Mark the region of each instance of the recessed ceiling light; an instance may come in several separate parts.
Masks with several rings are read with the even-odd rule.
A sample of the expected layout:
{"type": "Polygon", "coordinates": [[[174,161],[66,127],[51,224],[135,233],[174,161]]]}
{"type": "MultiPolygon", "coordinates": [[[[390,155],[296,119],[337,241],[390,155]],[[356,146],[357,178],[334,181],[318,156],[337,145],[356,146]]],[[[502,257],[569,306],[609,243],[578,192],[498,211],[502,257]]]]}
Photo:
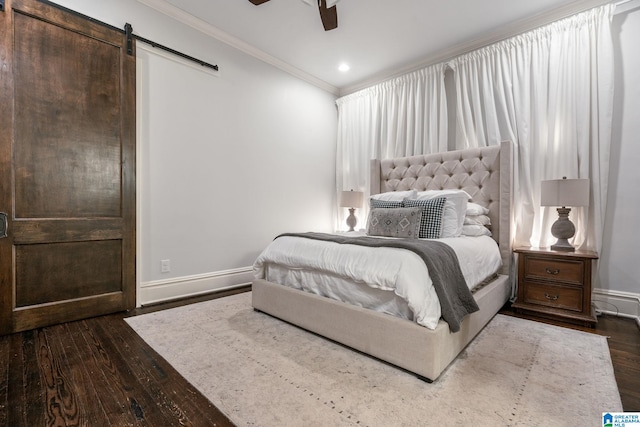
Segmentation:
{"type": "Polygon", "coordinates": [[[338,70],[342,72],[346,72],[350,70],[350,66],[348,64],[344,63],[343,63],[339,65],[338,70]]]}

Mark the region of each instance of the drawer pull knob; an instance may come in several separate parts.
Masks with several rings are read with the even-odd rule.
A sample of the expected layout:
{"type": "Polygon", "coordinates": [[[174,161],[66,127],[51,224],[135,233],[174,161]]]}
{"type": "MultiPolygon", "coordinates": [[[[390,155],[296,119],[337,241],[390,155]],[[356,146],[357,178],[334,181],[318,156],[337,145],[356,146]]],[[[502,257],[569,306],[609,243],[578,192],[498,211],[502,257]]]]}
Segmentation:
{"type": "Polygon", "coordinates": [[[547,298],[549,300],[554,301],[558,300],[559,296],[557,295],[552,296],[547,293],[545,293],[545,298],[547,298]]]}
{"type": "Polygon", "coordinates": [[[553,275],[555,275],[559,274],[560,270],[558,269],[552,270],[547,267],[548,268],[545,268],[546,273],[553,275]]]}

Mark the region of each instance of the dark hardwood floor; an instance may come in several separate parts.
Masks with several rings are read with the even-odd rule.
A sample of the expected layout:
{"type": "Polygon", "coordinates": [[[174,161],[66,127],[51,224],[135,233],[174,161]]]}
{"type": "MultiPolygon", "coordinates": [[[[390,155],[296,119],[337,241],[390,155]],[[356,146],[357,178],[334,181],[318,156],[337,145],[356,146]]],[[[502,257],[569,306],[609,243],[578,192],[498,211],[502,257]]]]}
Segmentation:
{"type": "MultiPolygon", "coordinates": [[[[73,322],[0,337],[0,426],[20,427],[55,426],[160,426],[234,426],[225,416],[142,340],[125,322],[123,318],[201,300],[202,298],[170,303],[132,311],[73,322]]],[[[208,299],[222,297],[239,291],[230,291],[208,296],[208,299]]]]}
{"type": "MultiPolygon", "coordinates": [[[[250,288],[244,288],[187,300],[168,303],[123,313],[99,317],[0,337],[0,426],[183,426],[232,426],[231,422],[128,327],[123,318],[245,291],[250,288]]],[[[596,329],[570,327],[609,336],[609,344],[616,377],[625,411],[640,411],[640,331],[633,320],[609,316],[601,316],[596,329]]],[[[516,316],[510,309],[505,308],[500,313],[516,316]]]]}

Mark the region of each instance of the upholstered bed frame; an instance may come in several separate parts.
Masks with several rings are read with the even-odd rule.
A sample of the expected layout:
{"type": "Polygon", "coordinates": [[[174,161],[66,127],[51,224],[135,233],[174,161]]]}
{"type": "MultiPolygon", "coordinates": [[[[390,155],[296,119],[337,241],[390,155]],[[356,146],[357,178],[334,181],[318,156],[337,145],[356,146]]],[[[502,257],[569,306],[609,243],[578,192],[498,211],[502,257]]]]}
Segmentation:
{"type": "Polygon", "coordinates": [[[372,160],[371,177],[371,194],[382,192],[415,189],[419,191],[460,188],[468,192],[474,202],[489,208],[493,235],[500,247],[503,265],[499,275],[473,294],[481,310],[466,317],[463,321],[459,332],[451,334],[448,324],[442,320],[433,331],[413,322],[259,279],[253,281],[252,298],[254,308],[412,372],[428,380],[435,380],[441,373],[502,307],[512,293],[509,275],[511,264],[511,206],[512,164],[511,143],[504,142],[495,146],[385,160],[372,160]]]}

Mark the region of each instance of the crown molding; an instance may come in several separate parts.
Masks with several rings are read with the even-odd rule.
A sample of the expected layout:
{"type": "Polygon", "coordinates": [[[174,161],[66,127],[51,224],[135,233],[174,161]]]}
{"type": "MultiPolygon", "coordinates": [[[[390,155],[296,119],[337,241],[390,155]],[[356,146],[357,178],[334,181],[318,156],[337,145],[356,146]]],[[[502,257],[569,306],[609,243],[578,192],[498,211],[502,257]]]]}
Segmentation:
{"type": "Polygon", "coordinates": [[[618,14],[628,12],[640,8],[640,0],[621,0],[616,3],[616,8],[614,14],[618,14]]]}
{"type": "Polygon", "coordinates": [[[135,0],[140,3],[157,11],[206,35],[214,38],[240,51],[288,73],[293,76],[309,83],[336,96],[340,94],[340,90],[336,87],[277,58],[270,55],[252,45],[245,42],[198,18],[182,10],[163,0],[135,0]]]}
{"type": "Polygon", "coordinates": [[[439,63],[451,60],[459,56],[540,27],[601,5],[611,3],[611,0],[578,0],[569,4],[530,17],[515,21],[498,29],[491,31],[480,37],[456,45],[417,61],[395,69],[379,73],[357,83],[340,89],[340,96],[344,96],[414,71],[439,63]]]}

